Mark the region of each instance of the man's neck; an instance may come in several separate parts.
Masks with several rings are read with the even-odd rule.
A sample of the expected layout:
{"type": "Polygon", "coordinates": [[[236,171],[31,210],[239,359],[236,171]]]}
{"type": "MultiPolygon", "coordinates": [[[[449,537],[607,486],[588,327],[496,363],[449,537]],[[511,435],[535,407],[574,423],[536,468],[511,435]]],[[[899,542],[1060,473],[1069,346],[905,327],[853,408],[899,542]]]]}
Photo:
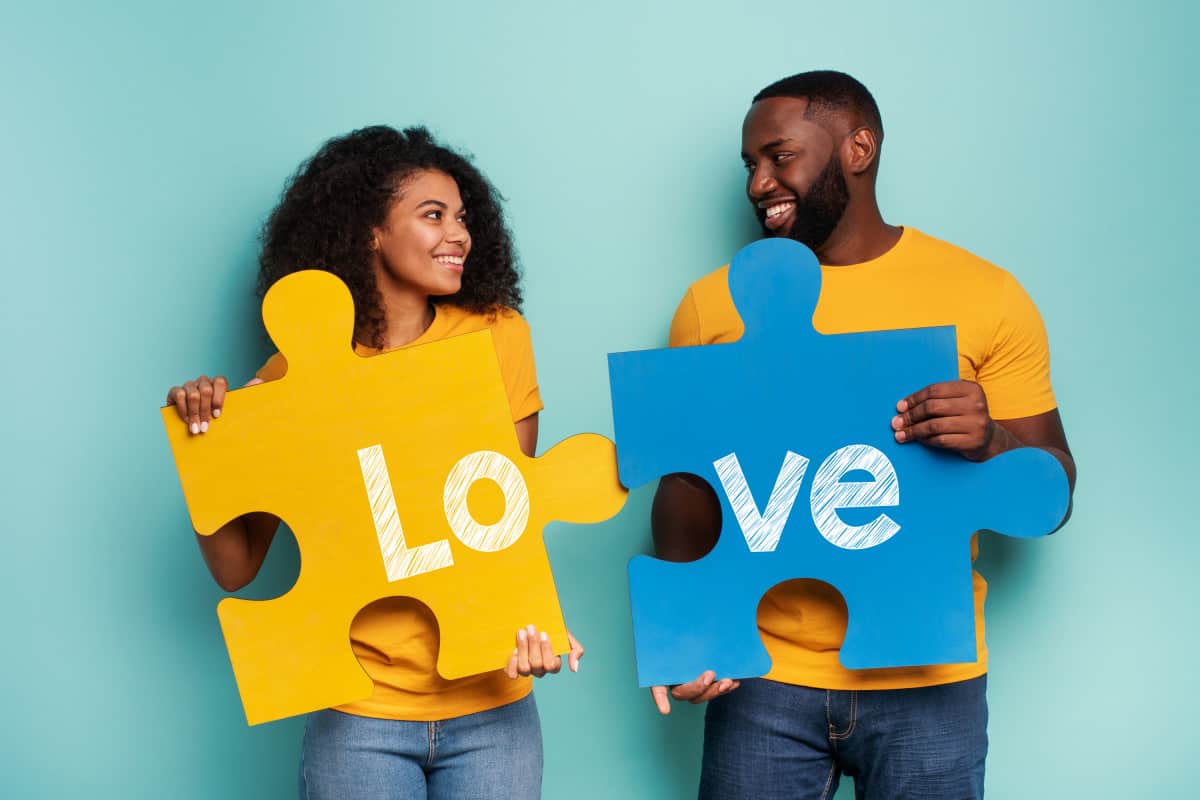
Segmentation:
{"type": "Polygon", "coordinates": [[[864,203],[856,208],[852,202],[829,238],[816,254],[822,264],[832,266],[848,266],[872,260],[883,255],[894,247],[902,235],[902,228],[889,225],[884,221],[876,203],[864,203]]]}

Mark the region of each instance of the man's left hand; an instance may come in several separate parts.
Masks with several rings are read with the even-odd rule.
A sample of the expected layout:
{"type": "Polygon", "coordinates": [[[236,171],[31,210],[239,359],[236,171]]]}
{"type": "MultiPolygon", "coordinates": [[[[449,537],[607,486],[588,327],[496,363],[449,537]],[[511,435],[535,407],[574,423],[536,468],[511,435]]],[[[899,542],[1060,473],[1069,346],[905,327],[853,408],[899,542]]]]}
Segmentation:
{"type": "Polygon", "coordinates": [[[899,401],[896,408],[898,412],[891,423],[896,441],[901,443],[918,442],[934,447],[955,451],[971,461],[981,461],[988,457],[990,448],[996,433],[997,425],[989,414],[986,397],[981,386],[973,381],[958,380],[933,384],[899,401]]]}

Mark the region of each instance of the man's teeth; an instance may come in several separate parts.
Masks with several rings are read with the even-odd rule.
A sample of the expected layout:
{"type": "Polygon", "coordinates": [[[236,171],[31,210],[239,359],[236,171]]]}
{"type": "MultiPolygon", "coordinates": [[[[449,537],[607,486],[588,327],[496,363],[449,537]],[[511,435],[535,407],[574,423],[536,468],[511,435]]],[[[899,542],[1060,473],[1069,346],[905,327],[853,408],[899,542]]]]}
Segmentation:
{"type": "Polygon", "coordinates": [[[784,202],[771,206],[766,209],[766,217],[771,218],[783,214],[794,206],[794,202],[784,202]]]}
{"type": "Polygon", "coordinates": [[[441,263],[462,266],[464,262],[463,257],[453,256],[438,256],[434,259],[441,263]]]}

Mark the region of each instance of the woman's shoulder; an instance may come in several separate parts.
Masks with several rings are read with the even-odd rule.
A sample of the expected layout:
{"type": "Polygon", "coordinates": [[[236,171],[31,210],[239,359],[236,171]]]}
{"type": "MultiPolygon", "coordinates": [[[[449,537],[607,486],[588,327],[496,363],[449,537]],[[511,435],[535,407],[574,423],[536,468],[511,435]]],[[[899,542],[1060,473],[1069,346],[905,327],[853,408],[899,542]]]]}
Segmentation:
{"type": "Polygon", "coordinates": [[[445,304],[438,307],[438,315],[444,319],[443,335],[450,336],[489,328],[496,335],[528,334],[529,324],[517,310],[504,306],[499,306],[491,310],[483,311],[474,311],[450,304],[445,304]]]}
{"type": "Polygon", "coordinates": [[[529,325],[523,316],[515,309],[501,306],[488,311],[475,312],[455,306],[445,305],[437,309],[442,322],[437,338],[446,338],[489,329],[497,353],[503,363],[516,363],[532,358],[532,338],[529,325]]]}

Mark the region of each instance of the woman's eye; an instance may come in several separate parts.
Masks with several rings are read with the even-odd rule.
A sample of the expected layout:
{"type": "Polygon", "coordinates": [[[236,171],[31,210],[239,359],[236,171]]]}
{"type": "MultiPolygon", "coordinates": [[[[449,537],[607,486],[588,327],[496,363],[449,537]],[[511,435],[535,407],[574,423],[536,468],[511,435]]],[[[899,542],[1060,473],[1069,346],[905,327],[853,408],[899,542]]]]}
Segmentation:
{"type": "Polygon", "coordinates": [[[434,211],[429,211],[426,215],[427,218],[437,221],[440,221],[442,218],[442,212],[438,210],[432,210],[434,211]]]}

